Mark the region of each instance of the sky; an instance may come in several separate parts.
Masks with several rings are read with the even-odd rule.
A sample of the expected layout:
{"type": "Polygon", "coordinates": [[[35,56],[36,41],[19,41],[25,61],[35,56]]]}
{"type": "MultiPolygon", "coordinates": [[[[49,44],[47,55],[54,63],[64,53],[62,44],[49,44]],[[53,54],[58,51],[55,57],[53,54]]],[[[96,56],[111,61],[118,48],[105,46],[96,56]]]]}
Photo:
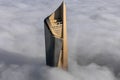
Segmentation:
{"type": "Polygon", "coordinates": [[[44,23],[44,19],[58,8],[62,1],[63,0],[51,0],[53,1],[47,0],[0,0],[0,80],[120,80],[120,44],[120,27],[119,29],[120,23],[120,1],[118,0],[65,0],[67,8],[67,30],[68,38],[69,66],[68,71],[64,71],[60,69],[56,68],[52,68],[45,65],[45,54],[44,23]]]}

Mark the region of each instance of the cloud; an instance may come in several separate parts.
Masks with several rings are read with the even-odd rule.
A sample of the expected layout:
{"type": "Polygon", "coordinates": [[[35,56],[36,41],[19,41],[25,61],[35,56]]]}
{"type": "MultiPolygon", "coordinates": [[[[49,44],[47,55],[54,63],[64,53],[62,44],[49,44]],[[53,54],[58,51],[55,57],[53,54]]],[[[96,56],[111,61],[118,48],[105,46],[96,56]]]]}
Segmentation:
{"type": "Polygon", "coordinates": [[[119,70],[120,64],[119,65],[120,60],[120,56],[119,43],[120,39],[119,34],[120,36],[120,30],[119,26],[120,24],[119,9],[120,5],[119,0],[99,0],[101,1],[95,0],[66,0],[67,8],[67,22],[68,36],[69,58],[69,67],[68,71],[64,71],[60,69],[56,68],[52,68],[45,65],[45,59],[44,30],[44,26],[43,22],[44,18],[48,16],[50,14],[60,5],[62,1],[60,0],[51,0],[53,1],[45,0],[0,0],[0,80],[119,80],[120,72],[120,68],[119,70]]]}

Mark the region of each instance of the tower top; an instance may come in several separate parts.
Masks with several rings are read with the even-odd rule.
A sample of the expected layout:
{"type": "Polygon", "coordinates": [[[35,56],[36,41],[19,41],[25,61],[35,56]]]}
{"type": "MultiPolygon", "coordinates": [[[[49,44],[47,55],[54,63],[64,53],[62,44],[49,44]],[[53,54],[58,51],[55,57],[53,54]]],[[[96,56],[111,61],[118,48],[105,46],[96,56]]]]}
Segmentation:
{"type": "Polygon", "coordinates": [[[61,69],[67,70],[68,66],[68,59],[67,44],[67,36],[66,21],[66,6],[64,0],[59,7],[49,16],[47,18],[46,17],[44,21],[45,25],[45,37],[46,53],[46,64],[49,66],[63,68],[61,69]]]}

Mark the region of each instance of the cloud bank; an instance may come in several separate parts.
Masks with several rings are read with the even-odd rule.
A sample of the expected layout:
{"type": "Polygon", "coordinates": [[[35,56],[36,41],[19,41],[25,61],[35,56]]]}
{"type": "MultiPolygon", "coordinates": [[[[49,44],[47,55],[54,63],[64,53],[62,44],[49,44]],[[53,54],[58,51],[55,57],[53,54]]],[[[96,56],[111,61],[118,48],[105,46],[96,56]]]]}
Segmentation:
{"type": "Polygon", "coordinates": [[[44,30],[44,26],[43,22],[44,18],[48,16],[50,14],[60,5],[62,1],[60,0],[51,0],[53,1],[47,0],[0,0],[0,80],[119,80],[120,74],[120,52],[120,42],[119,44],[120,38],[120,27],[119,29],[120,23],[120,17],[119,13],[120,1],[118,0],[70,0],[66,0],[67,8],[67,22],[68,36],[69,58],[69,68],[67,72],[57,68],[51,68],[45,65],[45,59],[44,30]]]}

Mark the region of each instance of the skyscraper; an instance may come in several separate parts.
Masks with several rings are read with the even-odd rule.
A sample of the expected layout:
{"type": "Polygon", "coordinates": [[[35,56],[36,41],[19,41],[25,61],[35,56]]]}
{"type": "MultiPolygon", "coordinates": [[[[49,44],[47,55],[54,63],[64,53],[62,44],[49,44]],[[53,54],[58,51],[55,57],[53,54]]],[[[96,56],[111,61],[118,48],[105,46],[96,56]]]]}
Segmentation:
{"type": "Polygon", "coordinates": [[[68,66],[68,59],[67,44],[67,38],[66,23],[66,6],[64,2],[63,2],[58,9],[49,16],[47,18],[46,17],[44,21],[45,33],[45,39],[46,55],[46,64],[49,66],[62,68],[62,69],[66,70],[68,66]]]}

